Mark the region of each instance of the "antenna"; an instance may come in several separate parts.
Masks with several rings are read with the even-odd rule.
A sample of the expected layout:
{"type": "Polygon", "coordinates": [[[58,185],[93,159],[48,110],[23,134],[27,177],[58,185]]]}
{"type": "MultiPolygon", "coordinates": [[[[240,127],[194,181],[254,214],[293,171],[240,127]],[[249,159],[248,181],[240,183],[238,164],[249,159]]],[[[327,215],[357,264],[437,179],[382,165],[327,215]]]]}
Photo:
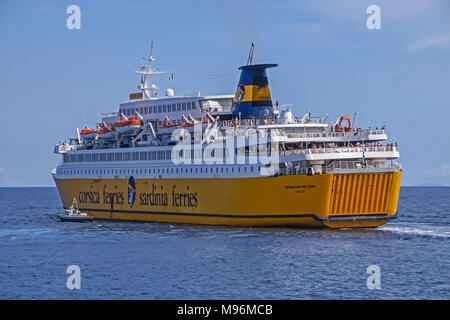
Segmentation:
{"type": "Polygon", "coordinates": [[[134,72],[141,75],[141,79],[140,84],[138,88],[143,91],[146,99],[150,99],[156,97],[156,90],[159,89],[152,81],[152,76],[154,75],[169,74],[170,72],[153,71],[152,66],[152,62],[154,61],[153,54],[154,42],[152,39],[149,58],[144,58],[144,60],[148,60],[148,64],[146,68],[142,66],[141,70],[134,72]]]}
{"type": "Polygon", "coordinates": [[[251,65],[252,64],[254,49],[254,44],[252,41],[250,48],[249,57],[248,55],[247,65],[251,65]]]}
{"type": "Polygon", "coordinates": [[[152,61],[154,60],[153,58],[153,54],[154,40],[151,41],[151,46],[150,51],[149,58],[145,60],[149,60],[148,61],[147,71],[151,71],[152,61]]]}
{"type": "Polygon", "coordinates": [[[353,120],[351,126],[353,129],[355,126],[355,121],[357,113],[355,111],[353,118],[353,120]]]}

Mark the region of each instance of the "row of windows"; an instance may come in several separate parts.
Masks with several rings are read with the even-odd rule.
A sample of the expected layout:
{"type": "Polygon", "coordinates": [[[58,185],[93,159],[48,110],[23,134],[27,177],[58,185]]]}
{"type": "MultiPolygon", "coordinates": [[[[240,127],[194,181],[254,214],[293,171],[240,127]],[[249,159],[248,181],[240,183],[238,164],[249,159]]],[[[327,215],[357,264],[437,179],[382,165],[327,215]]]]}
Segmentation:
{"type": "MultiPolygon", "coordinates": [[[[171,150],[164,151],[153,151],[131,152],[100,153],[72,154],[63,154],[63,162],[66,163],[85,162],[114,161],[130,161],[153,160],[171,160],[171,150]]],[[[201,159],[202,155],[202,150],[194,150],[191,154],[191,160],[194,161],[194,155],[197,159],[201,159]]],[[[219,158],[223,158],[223,155],[229,155],[228,149],[218,149],[217,155],[219,158]]],[[[210,151],[212,152],[205,155],[209,158],[215,158],[215,149],[210,151]]],[[[184,151],[180,150],[179,157],[183,157],[183,152],[184,151]]]]}
{"type": "Polygon", "coordinates": [[[68,154],[63,154],[63,160],[65,163],[74,162],[87,162],[110,161],[127,161],[150,160],[171,160],[171,150],[166,151],[161,151],[139,152],[126,152],[106,153],[68,154]]]}
{"type": "Polygon", "coordinates": [[[191,102],[186,102],[174,104],[169,104],[161,105],[146,107],[135,108],[125,109],[119,110],[127,116],[131,116],[135,114],[136,111],[143,115],[145,114],[164,113],[182,111],[188,110],[192,110],[196,109],[196,105],[193,101],[191,102]]]}
{"type": "Polygon", "coordinates": [[[260,167],[250,166],[247,172],[247,167],[243,167],[214,167],[176,168],[172,168],[134,169],[58,169],[58,173],[64,175],[104,175],[113,174],[117,175],[126,174],[179,174],[186,173],[184,174],[193,173],[240,173],[253,172],[257,169],[260,172],[260,167]]]}

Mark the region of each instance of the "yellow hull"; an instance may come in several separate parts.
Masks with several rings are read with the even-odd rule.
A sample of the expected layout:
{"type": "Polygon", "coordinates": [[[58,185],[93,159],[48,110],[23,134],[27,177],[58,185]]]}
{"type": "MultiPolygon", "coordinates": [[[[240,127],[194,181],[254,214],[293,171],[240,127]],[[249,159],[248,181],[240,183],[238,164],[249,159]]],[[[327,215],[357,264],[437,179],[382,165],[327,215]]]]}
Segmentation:
{"type": "Polygon", "coordinates": [[[326,174],[310,176],[300,175],[269,177],[219,179],[206,178],[192,179],[65,179],[54,178],[64,207],[68,208],[76,197],[80,209],[97,218],[108,219],[237,226],[292,226],[345,228],[352,227],[376,227],[382,225],[395,218],[400,187],[401,172],[382,173],[326,174]]]}

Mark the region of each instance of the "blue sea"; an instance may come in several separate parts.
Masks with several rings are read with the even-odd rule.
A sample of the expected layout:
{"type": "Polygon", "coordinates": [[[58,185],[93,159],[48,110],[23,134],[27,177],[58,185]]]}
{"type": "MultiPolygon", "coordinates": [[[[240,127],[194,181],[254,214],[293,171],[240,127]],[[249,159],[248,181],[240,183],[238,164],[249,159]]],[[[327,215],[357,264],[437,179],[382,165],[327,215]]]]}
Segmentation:
{"type": "Polygon", "coordinates": [[[124,222],[96,220],[92,223],[74,223],[60,222],[56,216],[62,208],[56,188],[0,188],[0,299],[450,299],[450,187],[401,187],[397,219],[377,229],[342,229],[239,228],[161,223],[124,222]],[[66,282],[72,274],[66,271],[71,264],[79,267],[80,289],[69,289],[66,282]],[[379,266],[378,289],[369,289],[367,268],[372,265],[379,266]]]}

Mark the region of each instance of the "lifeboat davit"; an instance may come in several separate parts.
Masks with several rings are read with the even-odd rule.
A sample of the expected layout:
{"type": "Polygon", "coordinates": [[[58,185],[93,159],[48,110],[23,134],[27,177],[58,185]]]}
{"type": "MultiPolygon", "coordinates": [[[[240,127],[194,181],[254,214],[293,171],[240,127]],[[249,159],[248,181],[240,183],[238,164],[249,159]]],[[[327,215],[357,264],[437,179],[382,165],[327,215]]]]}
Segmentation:
{"type": "Polygon", "coordinates": [[[114,125],[116,131],[121,134],[135,134],[141,129],[143,124],[141,120],[140,120],[135,117],[134,117],[124,120],[120,120],[115,122],[114,125]]]}
{"type": "Polygon", "coordinates": [[[163,134],[167,134],[172,132],[175,128],[181,125],[181,123],[179,123],[175,120],[176,121],[171,121],[168,116],[165,116],[165,120],[164,121],[159,127],[159,132],[163,134]]]}
{"type": "Polygon", "coordinates": [[[93,140],[95,139],[97,135],[97,131],[86,127],[86,128],[82,130],[80,134],[81,134],[82,139],[89,140],[93,140]]]}
{"type": "Polygon", "coordinates": [[[335,132],[352,131],[351,122],[350,117],[346,116],[342,116],[338,118],[333,127],[333,129],[335,132]],[[347,121],[348,125],[348,127],[343,127],[342,124],[343,121],[347,121]]]}

